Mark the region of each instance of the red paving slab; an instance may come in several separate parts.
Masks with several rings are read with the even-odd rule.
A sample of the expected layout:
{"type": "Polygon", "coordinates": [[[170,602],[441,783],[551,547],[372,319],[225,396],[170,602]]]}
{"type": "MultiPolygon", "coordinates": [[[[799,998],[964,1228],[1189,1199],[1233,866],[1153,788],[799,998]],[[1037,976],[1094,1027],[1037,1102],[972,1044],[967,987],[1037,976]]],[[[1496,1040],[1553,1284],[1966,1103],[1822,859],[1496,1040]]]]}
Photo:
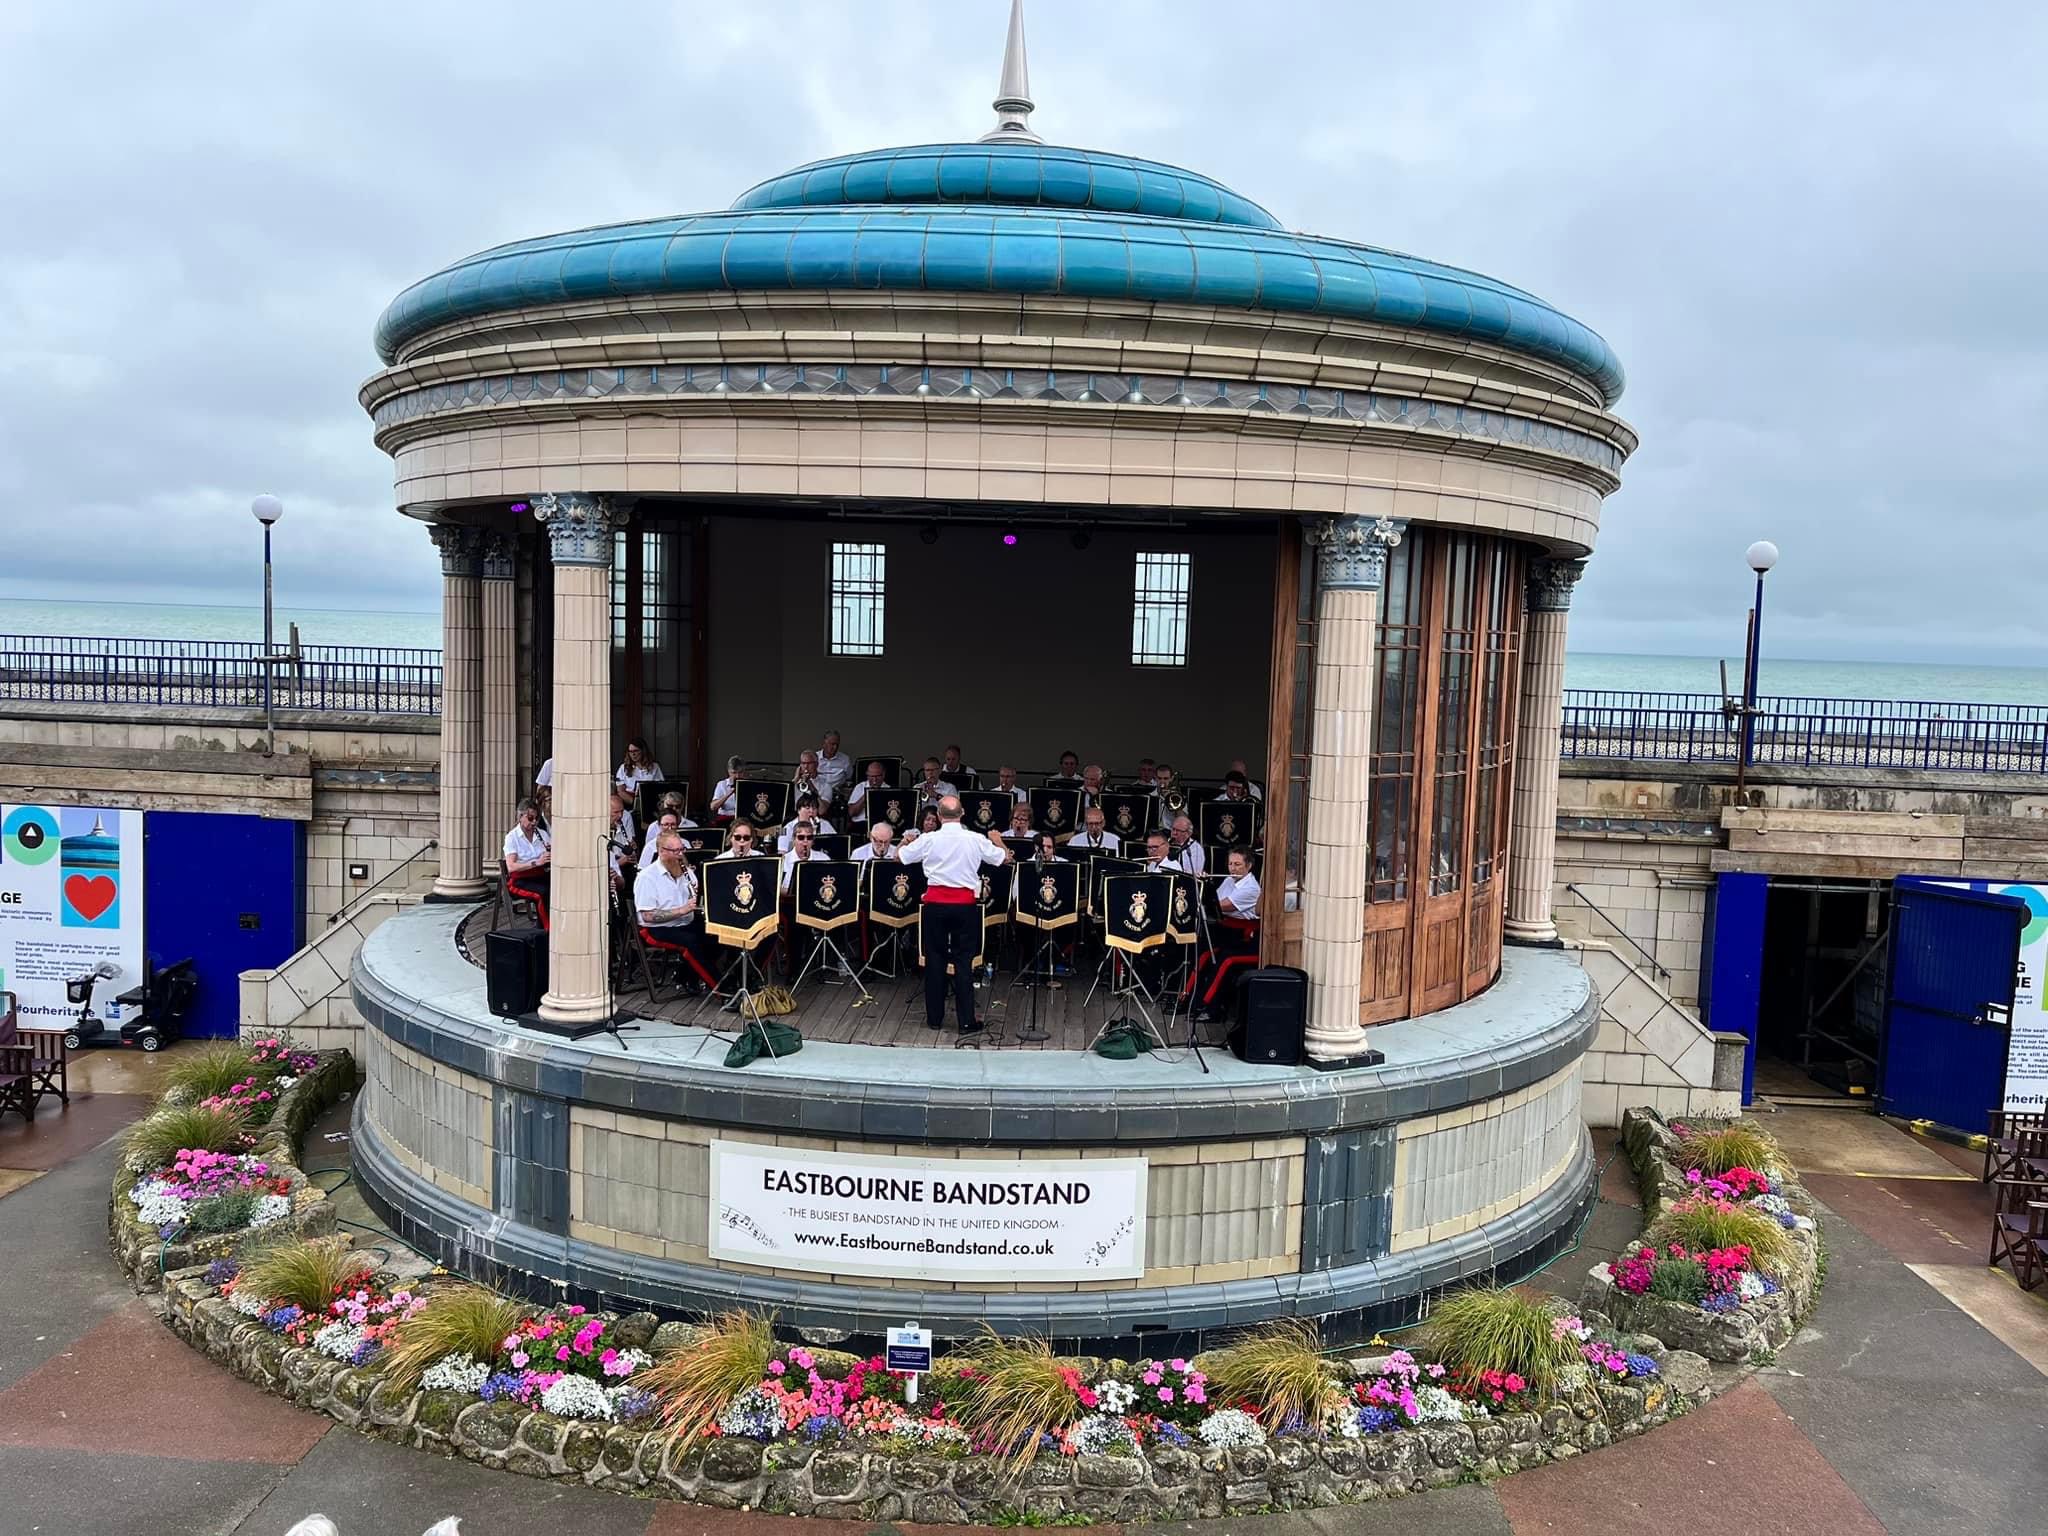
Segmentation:
{"type": "Polygon", "coordinates": [[[83,1335],[70,1347],[0,1393],[0,1445],[56,1450],[105,1451],[209,1461],[292,1465],[300,1460],[332,1425],[327,1419],[292,1407],[208,1363],[133,1300],[83,1335]]]}
{"type": "Polygon", "coordinates": [[[1535,1533],[1596,1533],[1600,1536],[1669,1536],[1673,1530],[1702,1520],[1714,1530],[1753,1536],[1884,1536],[1885,1528],[1769,1394],[1751,1381],[1678,1421],[1585,1457],[1520,1473],[1492,1485],[1517,1536],[1535,1533]]]}
{"type": "Polygon", "coordinates": [[[1981,1263],[1988,1252],[1991,1211],[1990,1191],[1980,1183],[1943,1179],[1890,1178],[1811,1174],[1803,1180],[1812,1194],[1903,1262],[1940,1265],[1981,1263]]]}
{"type": "MultiPolygon", "coordinates": [[[[813,1536],[861,1536],[878,1529],[875,1522],[769,1515],[751,1512],[722,1511],[706,1507],[670,1502],[661,1504],[652,1517],[644,1536],[813,1536]]],[[[970,1527],[954,1526],[943,1528],[954,1536],[970,1527]]],[[[894,1528],[903,1531],[931,1529],[904,1525],[894,1528]]]]}
{"type": "Polygon", "coordinates": [[[150,1101],[146,1096],[108,1093],[82,1094],[74,1090],[68,1107],[53,1098],[42,1099],[33,1122],[11,1113],[0,1118],[0,1168],[49,1170],[96,1147],[147,1111],[150,1101]]]}

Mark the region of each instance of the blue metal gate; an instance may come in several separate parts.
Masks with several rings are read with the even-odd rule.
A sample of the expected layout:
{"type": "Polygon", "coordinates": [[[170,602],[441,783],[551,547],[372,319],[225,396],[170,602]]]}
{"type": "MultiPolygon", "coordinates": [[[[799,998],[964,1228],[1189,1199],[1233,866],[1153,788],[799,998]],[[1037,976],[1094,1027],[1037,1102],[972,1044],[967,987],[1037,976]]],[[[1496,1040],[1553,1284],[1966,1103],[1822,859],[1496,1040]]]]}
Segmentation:
{"type": "Polygon", "coordinates": [[[2014,1000],[2021,933],[2029,915],[2025,903],[2013,897],[1944,886],[1908,877],[1894,884],[1888,997],[1882,1049],[1879,1101],[1882,1112],[1980,1134],[1986,1129],[1988,1113],[2001,1104],[2011,1008],[2014,1000]]]}

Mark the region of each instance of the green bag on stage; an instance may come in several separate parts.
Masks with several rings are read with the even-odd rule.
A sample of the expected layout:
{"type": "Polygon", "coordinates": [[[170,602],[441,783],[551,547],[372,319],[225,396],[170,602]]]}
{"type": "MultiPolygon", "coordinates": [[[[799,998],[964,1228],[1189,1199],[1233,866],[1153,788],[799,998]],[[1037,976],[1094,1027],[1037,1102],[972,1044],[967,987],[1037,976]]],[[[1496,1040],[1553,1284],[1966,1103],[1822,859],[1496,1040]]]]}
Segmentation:
{"type": "Polygon", "coordinates": [[[1134,1023],[1123,1021],[1109,1029],[1094,1046],[1096,1053],[1107,1059],[1129,1061],[1141,1052],[1150,1052],[1153,1048],[1153,1042],[1149,1035],[1134,1023]]]}
{"type": "Polygon", "coordinates": [[[745,1067],[764,1055],[775,1057],[787,1056],[801,1049],[804,1040],[797,1028],[772,1020],[750,1019],[744,1031],[728,1050],[724,1060],[725,1067],[736,1069],[745,1067]]]}

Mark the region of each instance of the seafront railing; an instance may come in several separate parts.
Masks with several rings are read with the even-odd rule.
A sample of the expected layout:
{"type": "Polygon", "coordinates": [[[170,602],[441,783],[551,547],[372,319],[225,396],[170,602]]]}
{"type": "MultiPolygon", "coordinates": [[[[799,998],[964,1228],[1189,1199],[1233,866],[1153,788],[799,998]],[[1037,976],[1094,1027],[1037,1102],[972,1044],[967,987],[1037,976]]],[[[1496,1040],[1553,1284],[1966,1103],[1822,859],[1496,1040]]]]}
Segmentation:
{"type": "MultiPolygon", "coordinates": [[[[0,634],[0,701],[247,708],[262,706],[266,667],[260,642],[14,635],[0,634]]],[[[315,645],[279,655],[269,664],[275,709],[435,716],[440,710],[442,663],[439,649],[315,645]]]]}
{"type": "MultiPolygon", "coordinates": [[[[1955,771],[2048,773],[2048,706],[1774,696],[1757,698],[1752,763],[1769,765],[1924,769],[1955,771]]],[[[1562,754],[1567,758],[1734,764],[1741,748],[1741,719],[1716,694],[1565,690],[1562,754]]]]}

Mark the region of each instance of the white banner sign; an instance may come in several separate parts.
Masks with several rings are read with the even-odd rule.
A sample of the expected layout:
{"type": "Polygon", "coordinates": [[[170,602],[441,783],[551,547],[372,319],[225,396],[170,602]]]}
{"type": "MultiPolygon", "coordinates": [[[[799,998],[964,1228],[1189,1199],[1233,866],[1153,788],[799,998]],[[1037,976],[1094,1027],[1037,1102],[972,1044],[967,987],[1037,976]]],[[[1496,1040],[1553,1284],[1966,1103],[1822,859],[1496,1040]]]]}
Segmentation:
{"type": "Polygon", "coordinates": [[[1060,1161],[967,1161],[806,1151],[715,1140],[710,1149],[709,1251],[717,1259],[824,1273],[957,1281],[1077,1281],[1139,1278],[1144,1270],[1147,1163],[1143,1158],[1060,1161]]]}
{"type": "Polygon", "coordinates": [[[113,998],[143,980],[143,816],[140,811],[0,804],[0,989],[17,993],[23,1028],[62,1028],[77,1018],[79,1005],[67,1002],[66,983],[103,965],[113,973],[95,983],[93,1011],[110,1026],[122,1022],[125,1011],[113,998]]]}

